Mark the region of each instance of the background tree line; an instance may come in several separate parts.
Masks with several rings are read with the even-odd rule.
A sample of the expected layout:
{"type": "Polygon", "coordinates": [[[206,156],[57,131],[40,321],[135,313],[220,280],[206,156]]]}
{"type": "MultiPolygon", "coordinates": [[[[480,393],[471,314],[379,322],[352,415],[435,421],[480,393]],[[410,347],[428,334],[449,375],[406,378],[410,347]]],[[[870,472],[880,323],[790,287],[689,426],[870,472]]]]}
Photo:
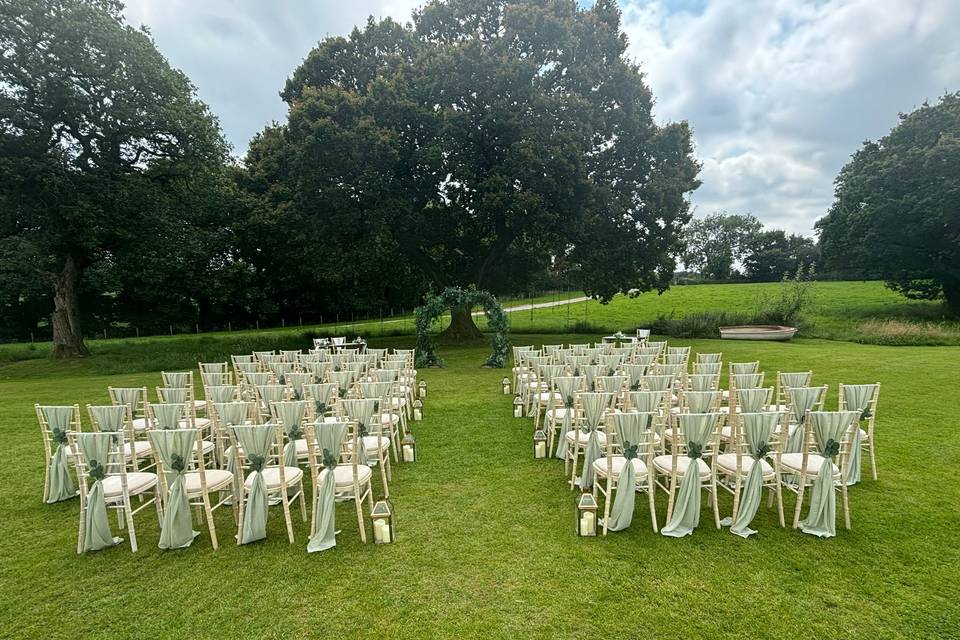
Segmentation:
{"type": "MultiPolygon", "coordinates": [[[[666,290],[680,261],[703,279],[776,280],[801,264],[822,259],[827,270],[882,278],[907,295],[958,299],[958,98],[953,94],[908,116],[886,139],[863,146],[837,180],[837,201],[819,225],[820,241],[764,228],[754,216],[717,214],[691,222],[688,196],[700,183],[688,123],[654,121],[653,97],[635,61],[629,60],[615,0],[599,0],[586,9],[573,0],[430,0],[407,25],[372,19],[345,37],[325,37],[292,74],[280,94],[289,107],[287,121],[268,126],[254,137],[243,160],[233,159],[216,120],[183,73],[170,67],[147,32],[125,24],[118,0],[8,0],[0,4],[0,339],[54,338],[54,356],[84,355],[83,337],[110,327],[159,332],[329,319],[414,307],[425,291],[472,285],[501,295],[555,287],[580,290],[605,302],[618,292],[666,290]]],[[[452,331],[462,336],[477,332],[467,309],[456,308],[452,331]]]]}

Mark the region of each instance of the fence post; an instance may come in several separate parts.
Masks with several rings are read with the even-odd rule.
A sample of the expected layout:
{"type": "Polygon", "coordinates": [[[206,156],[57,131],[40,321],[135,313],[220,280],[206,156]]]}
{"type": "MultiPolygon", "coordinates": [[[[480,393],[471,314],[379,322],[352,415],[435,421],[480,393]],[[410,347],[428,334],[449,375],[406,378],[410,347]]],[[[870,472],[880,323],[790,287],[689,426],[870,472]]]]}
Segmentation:
{"type": "Polygon", "coordinates": [[[228,321],[228,332],[232,332],[232,321],[228,321]]]}
{"type": "Polygon", "coordinates": [[[141,337],[140,336],[139,328],[137,327],[135,327],[136,335],[137,338],[141,337]]]}
{"type": "Polygon", "coordinates": [[[196,333],[198,334],[200,333],[199,329],[199,325],[200,324],[196,323],[195,324],[196,333]]]}
{"type": "Polygon", "coordinates": [[[260,328],[259,323],[259,319],[256,319],[256,329],[259,330],[260,328]]]}
{"type": "Polygon", "coordinates": [[[281,320],[281,324],[282,328],[285,328],[285,318],[282,318],[281,320]]]}
{"type": "Polygon", "coordinates": [[[169,333],[172,337],[173,334],[173,330],[172,325],[173,324],[169,325],[169,333]]]}
{"type": "Polygon", "coordinates": [[[32,345],[34,342],[34,334],[32,330],[30,333],[30,341],[32,345]]]}

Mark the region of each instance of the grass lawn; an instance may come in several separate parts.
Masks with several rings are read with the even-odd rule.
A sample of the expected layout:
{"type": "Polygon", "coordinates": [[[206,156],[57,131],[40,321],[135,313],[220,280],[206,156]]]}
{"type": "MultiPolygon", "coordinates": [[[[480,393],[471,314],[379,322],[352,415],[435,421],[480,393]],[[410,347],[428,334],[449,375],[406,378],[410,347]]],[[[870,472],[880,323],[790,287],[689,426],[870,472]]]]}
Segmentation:
{"type": "MultiPolygon", "coordinates": [[[[830,383],[833,408],[837,382],[882,382],[877,428],[880,481],[866,480],[851,489],[852,529],[826,541],[777,527],[775,511],[762,508],[753,526],[761,532],[747,541],[714,528],[705,500],[699,529],[690,537],[675,540],[652,533],[640,499],[632,528],[601,539],[577,539],[573,534],[573,494],[565,484],[561,461],[531,458],[532,419],[513,419],[509,399],[498,390],[502,370],[482,369],[486,346],[443,347],[446,369],[421,371],[429,386],[424,422],[415,424],[420,461],[394,467],[393,501],[397,511],[398,543],[387,546],[360,545],[351,504],[338,506],[339,543],[334,551],[306,555],[307,525],[295,517],[296,544],[287,543],[279,510],[271,509],[267,540],[240,548],[230,543],[235,530],[228,510],[217,516],[222,549],[214,553],[205,533],[188,550],[159,551],[159,528],[149,513],[138,518],[139,553],[132,555],[127,545],[78,557],[75,553],[78,503],[41,504],[43,455],[32,403],[105,403],[107,385],[157,385],[165,351],[212,354],[182,340],[165,341],[166,349],[144,343],[67,365],[34,359],[0,366],[0,422],[3,426],[0,504],[4,535],[0,544],[0,638],[222,637],[477,637],[498,638],[619,637],[954,638],[960,625],[960,516],[954,467],[960,453],[955,406],[960,347],[886,347],[803,339],[784,344],[684,341],[700,351],[724,351],[724,360],[759,359],[765,371],[813,369],[815,384],[830,383]]],[[[587,335],[514,335],[514,343],[587,341],[587,335]]],[[[373,340],[374,344],[410,345],[410,337],[373,340]]],[[[721,513],[729,513],[732,501],[724,494],[721,513]]],[[[665,515],[665,498],[658,499],[660,525],[665,515]]],[[[793,498],[785,496],[785,509],[792,514],[793,498]]]]}

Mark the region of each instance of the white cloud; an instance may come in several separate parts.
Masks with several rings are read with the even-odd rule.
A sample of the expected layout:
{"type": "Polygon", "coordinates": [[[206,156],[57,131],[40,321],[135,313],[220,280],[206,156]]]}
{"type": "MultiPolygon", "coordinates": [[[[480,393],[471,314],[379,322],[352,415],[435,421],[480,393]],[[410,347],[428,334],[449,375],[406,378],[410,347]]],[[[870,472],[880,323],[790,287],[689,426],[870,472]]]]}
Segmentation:
{"type": "Polygon", "coordinates": [[[837,172],[864,139],[880,137],[896,124],[898,112],[911,110],[927,99],[934,100],[946,90],[960,90],[960,4],[954,0],[848,0],[806,3],[800,0],[710,0],[684,10],[675,0],[624,3],[624,27],[630,39],[630,54],[640,61],[657,99],[657,117],[664,120],[688,119],[693,127],[699,156],[704,163],[702,187],[692,196],[699,215],[720,209],[752,213],[764,221],[795,232],[810,233],[815,219],[824,214],[832,199],[832,182],[837,172]]]}
{"type": "MultiPolygon", "coordinates": [[[[815,219],[824,214],[832,199],[832,178],[864,139],[882,137],[896,122],[896,115],[950,90],[960,90],[960,0],[621,0],[631,55],[640,61],[657,98],[656,115],[661,120],[688,119],[694,130],[698,155],[703,162],[703,186],[692,196],[698,215],[720,210],[752,213],[767,222],[795,232],[810,233],[815,219]]],[[[128,0],[126,15],[132,24],[148,24],[161,51],[190,77],[218,117],[237,154],[243,153],[251,136],[272,120],[284,120],[285,106],[277,95],[287,78],[317,42],[327,35],[345,34],[372,15],[407,21],[420,0],[358,0],[336,1],[272,0],[128,0]]]]}

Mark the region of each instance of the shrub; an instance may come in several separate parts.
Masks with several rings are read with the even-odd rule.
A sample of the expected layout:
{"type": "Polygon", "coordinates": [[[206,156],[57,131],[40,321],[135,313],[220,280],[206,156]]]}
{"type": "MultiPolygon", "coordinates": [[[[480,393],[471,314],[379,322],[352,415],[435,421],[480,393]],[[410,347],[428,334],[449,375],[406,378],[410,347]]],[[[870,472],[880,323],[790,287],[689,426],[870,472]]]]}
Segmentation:
{"type": "Polygon", "coordinates": [[[868,320],[857,325],[857,335],[855,339],[859,343],[896,346],[913,346],[960,345],[960,327],[956,326],[926,322],[914,322],[899,320],[868,320]]]}

